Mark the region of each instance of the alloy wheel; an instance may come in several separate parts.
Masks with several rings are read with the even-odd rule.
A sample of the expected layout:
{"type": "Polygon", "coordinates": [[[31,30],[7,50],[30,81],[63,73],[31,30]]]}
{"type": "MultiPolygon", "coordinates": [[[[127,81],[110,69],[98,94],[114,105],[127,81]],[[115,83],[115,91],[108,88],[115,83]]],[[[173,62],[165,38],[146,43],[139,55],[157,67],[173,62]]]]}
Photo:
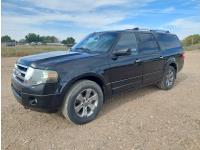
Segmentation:
{"type": "Polygon", "coordinates": [[[87,88],[80,92],[77,96],[74,104],[74,108],[76,113],[79,117],[88,117],[92,115],[98,104],[98,95],[96,91],[90,88],[87,88]]]}
{"type": "Polygon", "coordinates": [[[166,75],[166,84],[168,87],[173,85],[174,79],[174,73],[172,69],[169,69],[169,70],[166,75]]]}

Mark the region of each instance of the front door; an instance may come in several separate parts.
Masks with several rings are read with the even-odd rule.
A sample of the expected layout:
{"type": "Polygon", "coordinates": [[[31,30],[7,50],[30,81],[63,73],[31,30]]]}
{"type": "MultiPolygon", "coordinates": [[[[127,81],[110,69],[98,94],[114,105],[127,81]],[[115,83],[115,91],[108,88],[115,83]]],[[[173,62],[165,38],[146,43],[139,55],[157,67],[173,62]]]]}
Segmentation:
{"type": "Polygon", "coordinates": [[[123,56],[119,56],[115,59],[112,60],[111,66],[109,70],[110,74],[110,79],[113,93],[119,92],[130,88],[137,88],[141,86],[142,82],[142,67],[140,63],[138,62],[137,62],[139,55],[138,57],[137,44],[135,34],[131,32],[126,32],[128,33],[121,33],[120,36],[119,40],[116,45],[113,52],[123,49],[131,49],[132,51],[131,55],[123,56]]]}

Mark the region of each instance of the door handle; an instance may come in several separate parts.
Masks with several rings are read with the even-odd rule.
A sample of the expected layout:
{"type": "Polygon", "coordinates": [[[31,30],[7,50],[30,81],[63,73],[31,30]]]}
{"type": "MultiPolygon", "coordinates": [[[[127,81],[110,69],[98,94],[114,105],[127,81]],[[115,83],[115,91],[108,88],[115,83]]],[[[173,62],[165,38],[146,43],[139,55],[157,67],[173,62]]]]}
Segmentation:
{"type": "Polygon", "coordinates": [[[137,63],[141,63],[141,59],[136,59],[135,62],[137,63]]]}

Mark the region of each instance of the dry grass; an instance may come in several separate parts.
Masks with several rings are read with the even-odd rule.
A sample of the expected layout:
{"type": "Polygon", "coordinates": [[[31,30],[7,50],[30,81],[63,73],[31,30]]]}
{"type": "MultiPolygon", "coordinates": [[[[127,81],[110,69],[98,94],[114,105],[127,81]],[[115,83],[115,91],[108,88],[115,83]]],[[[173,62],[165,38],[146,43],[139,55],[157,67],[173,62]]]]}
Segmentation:
{"type": "Polygon", "coordinates": [[[11,47],[7,47],[5,46],[1,47],[1,56],[4,57],[11,57],[22,56],[34,54],[39,53],[51,51],[61,50],[65,50],[69,49],[65,46],[43,46],[45,45],[40,46],[36,45],[38,46],[22,45],[16,45],[18,46],[11,47]]]}
{"type": "Polygon", "coordinates": [[[187,51],[197,50],[200,50],[200,43],[198,44],[197,44],[190,46],[185,47],[183,48],[187,51]]]}

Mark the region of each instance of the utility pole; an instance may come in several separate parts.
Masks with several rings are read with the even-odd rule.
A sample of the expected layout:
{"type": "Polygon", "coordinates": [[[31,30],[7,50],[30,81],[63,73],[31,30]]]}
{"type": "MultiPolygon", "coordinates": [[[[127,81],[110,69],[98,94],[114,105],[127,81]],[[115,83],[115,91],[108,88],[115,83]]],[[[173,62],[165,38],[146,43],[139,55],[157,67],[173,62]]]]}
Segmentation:
{"type": "Polygon", "coordinates": [[[192,46],[194,43],[194,37],[192,37],[192,46]]]}

